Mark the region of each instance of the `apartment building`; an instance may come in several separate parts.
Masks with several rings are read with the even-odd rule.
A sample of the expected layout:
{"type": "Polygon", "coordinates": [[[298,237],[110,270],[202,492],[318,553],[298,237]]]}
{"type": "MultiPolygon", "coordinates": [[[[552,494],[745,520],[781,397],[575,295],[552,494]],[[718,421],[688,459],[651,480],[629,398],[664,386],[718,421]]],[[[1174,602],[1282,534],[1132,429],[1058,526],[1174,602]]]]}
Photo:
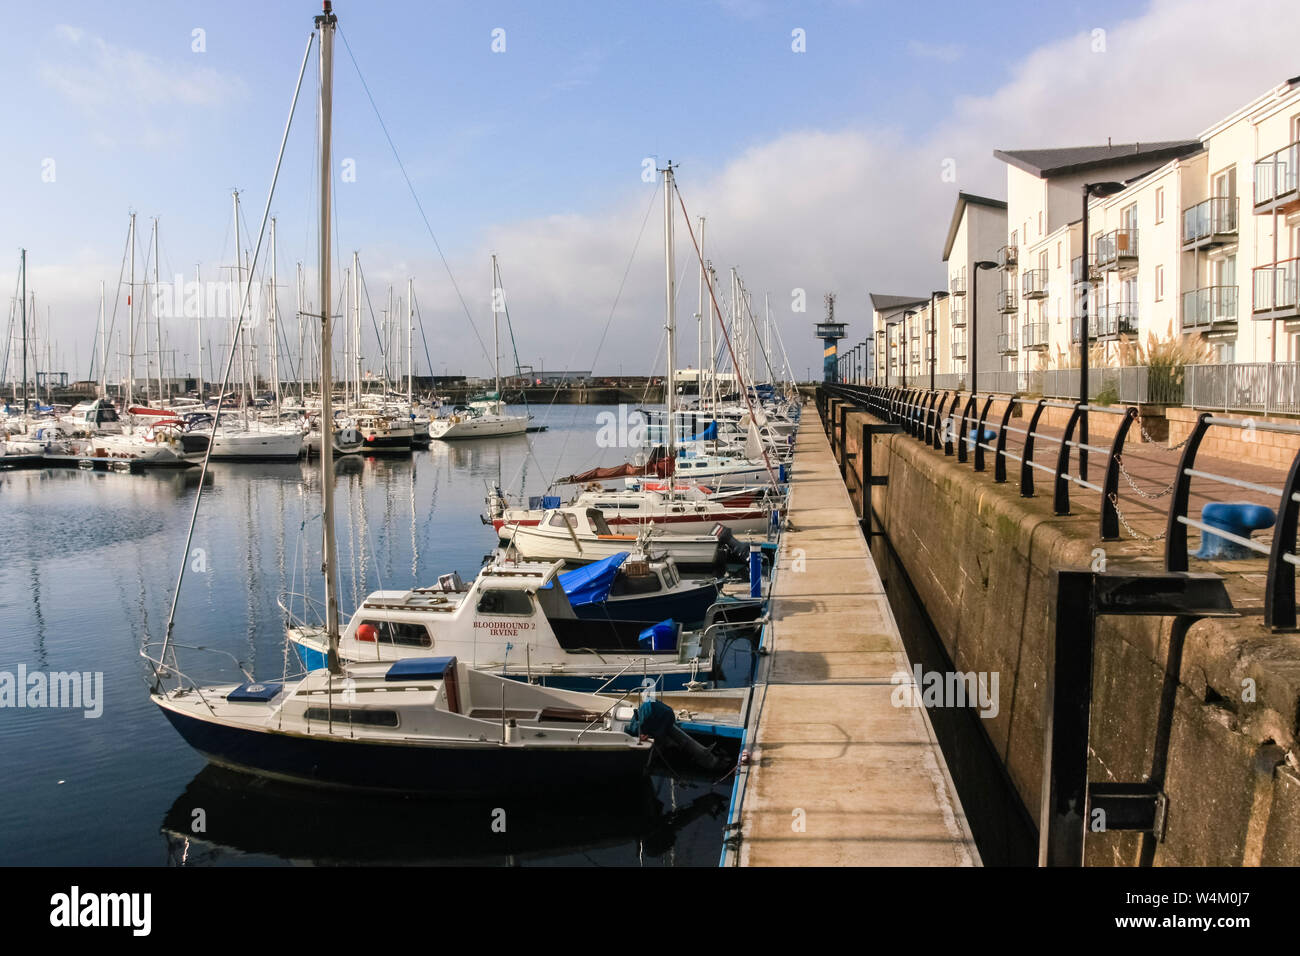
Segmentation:
{"type": "MultiPolygon", "coordinates": [[[[1091,257],[1089,273],[1095,279],[1089,293],[1089,330],[1101,336],[1113,318],[1115,331],[1107,340],[1117,340],[1137,265],[1138,205],[1153,206],[1156,194],[1147,180],[1154,169],[1202,150],[1199,139],[1068,148],[993,151],[1008,167],[1007,229],[1005,245],[997,251],[998,277],[995,309],[1001,320],[998,338],[999,370],[1033,371],[1072,363],[1070,344],[1078,338],[1077,318],[1081,306],[1083,186],[1103,182],[1132,183],[1122,203],[1118,194],[1108,199],[1107,214],[1099,217],[1095,199],[1090,207],[1091,248],[1102,253],[1091,257]]],[[[1143,221],[1155,225],[1150,211],[1143,221]]],[[[1171,206],[1163,215],[1174,216],[1171,206]]]]}
{"type": "Polygon", "coordinates": [[[923,307],[929,309],[930,297],[871,293],[870,297],[873,309],[872,327],[875,344],[873,373],[875,382],[897,384],[906,381],[916,381],[922,366],[922,327],[919,314],[923,307]]]}
{"type": "Polygon", "coordinates": [[[1005,244],[1007,232],[1007,202],[963,192],[959,192],[950,222],[942,257],[948,272],[947,343],[940,351],[939,372],[965,376],[973,356],[977,369],[1000,369],[999,350],[1000,321],[996,308],[999,280],[995,272],[977,269],[976,262],[993,262],[998,249],[1005,244]]]}

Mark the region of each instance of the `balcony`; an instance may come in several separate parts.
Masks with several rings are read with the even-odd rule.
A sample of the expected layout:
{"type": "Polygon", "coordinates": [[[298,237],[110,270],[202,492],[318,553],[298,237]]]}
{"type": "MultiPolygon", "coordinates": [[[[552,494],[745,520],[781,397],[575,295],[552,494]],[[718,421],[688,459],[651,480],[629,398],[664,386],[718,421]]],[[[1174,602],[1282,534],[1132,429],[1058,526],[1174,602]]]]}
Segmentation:
{"type": "Polygon", "coordinates": [[[951,309],[950,316],[952,328],[964,328],[967,323],[965,309],[955,305],[951,309]]]}
{"type": "Polygon", "coordinates": [[[1183,292],[1183,315],[1182,326],[1184,330],[1215,330],[1228,327],[1235,327],[1237,320],[1237,286],[1213,286],[1183,292]]]}
{"type": "Polygon", "coordinates": [[[1095,252],[1095,265],[1100,270],[1112,270],[1135,266],[1137,261],[1138,245],[1138,234],[1135,228],[1117,229],[1098,237],[1095,252]]]}
{"type": "Polygon", "coordinates": [[[998,292],[997,297],[997,307],[999,312],[1005,314],[1015,314],[1018,310],[1018,303],[1016,293],[1014,289],[1003,289],[998,292]]]}
{"type": "Polygon", "coordinates": [[[1253,316],[1258,319],[1295,318],[1300,316],[1297,306],[1297,281],[1300,277],[1300,259],[1294,258],[1253,269],[1253,316]]]}
{"type": "Polygon", "coordinates": [[[1182,241],[1184,251],[1210,247],[1237,241],[1238,231],[1237,201],[1235,195],[1208,199],[1183,211],[1183,228],[1182,241]]]}
{"type": "Polygon", "coordinates": [[[966,343],[966,339],[964,335],[959,336],[954,335],[950,345],[952,359],[955,361],[963,360],[967,358],[966,343]]]}
{"type": "Polygon", "coordinates": [[[1049,339],[1049,324],[1044,322],[1024,324],[1021,331],[1021,345],[1025,351],[1042,351],[1048,349],[1049,339]]]}
{"type": "Polygon", "coordinates": [[[1090,317],[1090,334],[1099,339],[1112,340],[1122,336],[1136,336],[1138,332],[1138,308],[1136,303],[1124,302],[1111,302],[1098,307],[1096,319],[1090,317]]]}
{"type": "Polygon", "coordinates": [[[1259,160],[1254,164],[1254,213],[1268,213],[1276,210],[1286,212],[1300,203],[1300,193],[1298,189],[1297,166],[1300,161],[1300,143],[1293,143],[1259,160]]]}
{"type": "Polygon", "coordinates": [[[1015,270],[1018,260],[1018,251],[1017,246],[1011,245],[1007,245],[998,249],[996,258],[999,268],[1006,270],[1015,270]]]}
{"type": "Polygon", "coordinates": [[[963,266],[959,271],[950,275],[949,282],[949,292],[951,296],[964,296],[966,293],[966,270],[963,266]]]}
{"type": "MultiPolygon", "coordinates": [[[[1098,333],[1101,325],[1098,316],[1090,314],[1088,322],[1088,332],[1090,341],[1096,341],[1099,337],[1098,333]]],[[[1080,340],[1080,328],[1081,320],[1077,316],[1072,319],[1071,330],[1071,341],[1077,344],[1080,340]]]]}
{"type": "Polygon", "coordinates": [[[1014,355],[1018,353],[1017,342],[1017,337],[1014,331],[1002,333],[998,336],[998,350],[1000,355],[1014,355]]]}
{"type": "Polygon", "coordinates": [[[1023,272],[1021,286],[1022,297],[1027,300],[1040,299],[1045,298],[1048,293],[1048,272],[1044,269],[1031,269],[1023,272]]]}

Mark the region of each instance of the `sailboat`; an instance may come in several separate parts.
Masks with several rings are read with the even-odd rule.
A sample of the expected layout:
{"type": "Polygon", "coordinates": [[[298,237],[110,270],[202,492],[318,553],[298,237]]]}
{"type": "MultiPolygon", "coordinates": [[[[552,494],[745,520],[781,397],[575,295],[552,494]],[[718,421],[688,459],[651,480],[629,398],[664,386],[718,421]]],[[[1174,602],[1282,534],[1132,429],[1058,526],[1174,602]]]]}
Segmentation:
{"type": "Polygon", "coordinates": [[[507,414],[505,403],[501,397],[499,327],[500,283],[496,254],[492,258],[493,282],[493,302],[495,391],[479,399],[469,402],[467,406],[447,417],[433,420],[429,426],[429,433],[434,439],[443,440],[511,436],[527,432],[529,417],[507,414]]]}
{"type": "MultiPolygon", "coordinates": [[[[639,730],[638,708],[633,702],[518,682],[476,670],[452,656],[420,657],[391,662],[340,663],[333,454],[320,457],[327,641],[326,666],[295,680],[258,681],[245,671],[243,682],[203,686],[187,677],[175,663],[176,647],[172,642],[175,602],[158,657],[150,657],[150,644],[141,651],[153,668],[151,698],[174,728],[211,762],[259,775],[340,787],[462,795],[594,785],[646,772],[654,744],[639,730]]],[[[321,418],[333,421],[330,314],[331,292],[331,115],[333,42],[337,19],[326,0],[302,64],[305,70],[312,40],[319,41],[319,85],[318,128],[320,184],[319,271],[321,314],[321,418]]],[[[177,600],[184,573],[183,562],[173,601],[177,600]]],[[[663,736],[682,732],[673,726],[663,736]]]]}

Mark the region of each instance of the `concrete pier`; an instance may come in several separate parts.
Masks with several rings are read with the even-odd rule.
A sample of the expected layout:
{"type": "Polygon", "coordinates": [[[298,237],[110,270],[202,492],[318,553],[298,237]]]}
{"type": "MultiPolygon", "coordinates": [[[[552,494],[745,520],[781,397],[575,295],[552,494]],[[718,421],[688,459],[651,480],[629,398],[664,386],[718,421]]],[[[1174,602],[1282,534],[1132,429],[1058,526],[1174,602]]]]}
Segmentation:
{"type": "Polygon", "coordinates": [[[756,866],[979,865],[979,856],[924,706],[898,705],[908,692],[898,677],[911,671],[892,612],[825,434],[810,408],[798,433],[791,485],[789,528],[782,536],[771,592],[771,619],[756,680],[747,741],[752,760],[737,783],[735,815],[739,826],[739,841],[732,840],[723,863],[756,866]]]}

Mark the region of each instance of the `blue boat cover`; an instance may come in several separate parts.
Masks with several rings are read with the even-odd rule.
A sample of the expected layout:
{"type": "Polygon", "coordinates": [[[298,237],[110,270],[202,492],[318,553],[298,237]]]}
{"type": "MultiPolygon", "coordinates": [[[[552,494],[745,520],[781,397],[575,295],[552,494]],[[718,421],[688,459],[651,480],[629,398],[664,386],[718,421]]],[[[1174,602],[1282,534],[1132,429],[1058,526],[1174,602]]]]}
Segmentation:
{"type": "Polygon", "coordinates": [[[623,551],[602,560],[558,575],[559,582],[574,607],[602,602],[606,599],[620,567],[629,556],[629,552],[623,551]]]}
{"type": "Polygon", "coordinates": [[[447,671],[456,665],[456,656],[442,656],[441,657],[413,658],[400,660],[392,664],[385,675],[385,680],[389,682],[407,680],[442,679],[447,671]]]}
{"type": "Polygon", "coordinates": [[[281,692],[282,683],[269,683],[247,682],[232,690],[227,696],[227,700],[233,702],[268,702],[281,692]]]}
{"type": "Polygon", "coordinates": [[[676,646],[676,626],[670,618],[644,629],[639,635],[638,642],[641,646],[652,651],[674,650],[676,646]]]}
{"type": "Polygon", "coordinates": [[[703,441],[712,440],[717,437],[717,421],[711,421],[707,427],[701,432],[686,440],[688,441],[703,441]]]}

